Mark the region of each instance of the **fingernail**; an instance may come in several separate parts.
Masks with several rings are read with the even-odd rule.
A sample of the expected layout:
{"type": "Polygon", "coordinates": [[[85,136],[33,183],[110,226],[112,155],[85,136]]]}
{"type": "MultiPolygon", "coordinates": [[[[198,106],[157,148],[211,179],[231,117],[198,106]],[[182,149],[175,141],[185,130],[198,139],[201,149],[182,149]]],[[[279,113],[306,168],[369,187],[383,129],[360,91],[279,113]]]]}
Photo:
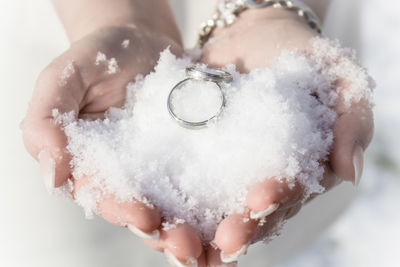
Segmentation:
{"type": "Polygon", "coordinates": [[[138,228],[133,225],[129,224],[127,226],[130,231],[139,237],[145,239],[155,241],[159,239],[160,233],[157,229],[150,233],[147,233],[142,231],[138,228]]]}
{"type": "Polygon", "coordinates": [[[363,154],[364,152],[362,147],[358,145],[354,148],[353,154],[353,158],[354,174],[354,182],[353,182],[355,186],[358,186],[360,182],[363,169],[363,154]]]}
{"type": "Polygon", "coordinates": [[[51,195],[53,193],[55,186],[55,161],[47,151],[43,150],[38,154],[38,156],[39,162],[42,175],[47,192],[51,195]]]}
{"type": "Polygon", "coordinates": [[[259,212],[255,212],[251,211],[250,214],[250,218],[253,219],[260,219],[264,218],[269,215],[276,211],[279,207],[279,204],[273,203],[275,204],[272,204],[267,208],[264,210],[259,212]]]}
{"type": "Polygon", "coordinates": [[[178,260],[173,253],[171,253],[167,248],[166,250],[165,248],[164,253],[168,261],[172,266],[179,267],[197,267],[198,265],[197,260],[193,258],[189,258],[186,262],[185,264],[178,260]]]}
{"type": "Polygon", "coordinates": [[[248,244],[242,246],[239,250],[234,253],[228,254],[222,251],[221,250],[220,257],[222,262],[227,263],[231,263],[237,261],[239,257],[246,253],[248,246],[248,244]]]}

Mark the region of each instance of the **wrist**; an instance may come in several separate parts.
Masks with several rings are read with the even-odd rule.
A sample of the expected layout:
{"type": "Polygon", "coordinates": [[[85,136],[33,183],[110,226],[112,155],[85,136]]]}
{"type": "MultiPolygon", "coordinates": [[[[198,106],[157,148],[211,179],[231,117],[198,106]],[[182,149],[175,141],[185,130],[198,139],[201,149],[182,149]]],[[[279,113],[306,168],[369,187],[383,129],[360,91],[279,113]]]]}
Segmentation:
{"type": "Polygon", "coordinates": [[[240,13],[232,24],[226,27],[216,27],[211,36],[212,38],[220,35],[233,34],[256,29],[259,31],[270,32],[275,30],[278,31],[275,35],[286,35],[290,32],[295,32],[295,35],[307,33],[307,35],[314,36],[318,33],[308,25],[305,19],[299,16],[295,13],[288,10],[277,8],[266,7],[264,8],[257,8],[247,9],[240,13]]]}
{"type": "Polygon", "coordinates": [[[70,41],[74,42],[90,34],[104,29],[119,28],[129,30],[131,29],[136,31],[138,30],[143,31],[150,32],[154,34],[167,37],[172,40],[178,44],[181,44],[181,41],[178,29],[174,25],[161,27],[153,22],[139,18],[137,19],[132,18],[128,19],[116,19],[109,21],[102,21],[98,23],[95,21],[81,21],[72,27],[67,30],[70,41]]]}
{"type": "Polygon", "coordinates": [[[113,27],[134,27],[140,30],[145,30],[166,36],[178,43],[181,43],[179,32],[174,19],[171,9],[167,0],[115,0],[111,1],[107,0],[71,0],[67,1],[61,0],[53,0],[56,9],[64,26],[68,36],[71,42],[78,40],[85,36],[102,28],[113,27]]]}
{"type": "Polygon", "coordinates": [[[244,72],[248,72],[252,69],[268,66],[277,57],[281,54],[282,50],[287,50],[308,51],[309,47],[309,40],[319,34],[313,29],[300,17],[295,13],[287,10],[265,7],[266,8],[249,9],[242,11],[234,22],[226,27],[217,27],[212,33],[209,40],[204,45],[202,59],[208,62],[213,66],[222,66],[231,63],[235,63],[239,58],[241,63],[238,67],[239,71],[244,72]]]}
{"type": "MultiPolygon", "coordinates": [[[[199,34],[199,39],[198,44],[201,48],[205,44],[210,37],[215,36],[215,29],[224,27],[227,28],[239,28],[240,20],[245,20],[245,26],[252,27],[264,22],[272,22],[275,24],[280,21],[285,21],[296,22],[299,24],[306,24],[317,33],[321,33],[322,30],[320,22],[317,16],[310,7],[298,0],[263,0],[259,1],[255,0],[240,0],[235,1],[229,0],[219,2],[216,12],[211,19],[201,24],[201,28],[199,34]]],[[[223,29],[216,32],[226,32],[223,29]]]]}

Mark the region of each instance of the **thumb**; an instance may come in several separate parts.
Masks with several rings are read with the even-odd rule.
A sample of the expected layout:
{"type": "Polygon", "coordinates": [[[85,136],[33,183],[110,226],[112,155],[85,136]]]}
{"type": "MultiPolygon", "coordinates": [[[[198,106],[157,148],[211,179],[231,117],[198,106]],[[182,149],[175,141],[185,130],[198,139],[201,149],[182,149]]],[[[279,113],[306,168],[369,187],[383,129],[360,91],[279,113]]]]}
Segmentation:
{"type": "Polygon", "coordinates": [[[28,110],[27,114],[22,124],[23,138],[25,146],[29,152],[35,159],[39,161],[44,182],[47,190],[51,193],[53,188],[63,185],[66,180],[70,177],[70,156],[66,148],[67,143],[67,139],[59,124],[53,118],[53,112],[56,108],[59,112],[66,112],[73,111],[76,116],[79,110],[79,104],[84,94],[82,84],[79,73],[72,62],[59,62],[55,61],[44,70],[39,76],[28,110]]]}
{"type": "Polygon", "coordinates": [[[363,100],[357,103],[353,103],[349,108],[344,108],[338,107],[338,112],[339,116],[333,127],[334,138],[334,142],[330,159],[331,166],[336,175],[344,180],[351,181],[356,185],[359,183],[363,168],[363,154],[371,141],[373,134],[374,123],[373,122],[373,115],[370,104],[366,101],[363,100]]]}

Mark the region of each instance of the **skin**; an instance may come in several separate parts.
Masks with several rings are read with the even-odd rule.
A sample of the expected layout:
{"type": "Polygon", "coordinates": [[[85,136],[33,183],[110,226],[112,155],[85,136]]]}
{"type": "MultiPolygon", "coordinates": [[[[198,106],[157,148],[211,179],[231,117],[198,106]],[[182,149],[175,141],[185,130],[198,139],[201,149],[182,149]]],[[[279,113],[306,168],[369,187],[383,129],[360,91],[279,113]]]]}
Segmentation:
{"type": "MultiPolygon", "coordinates": [[[[132,0],[75,0],[67,1],[55,0],[54,4],[64,25],[71,43],[70,48],[51,62],[39,75],[27,113],[22,125],[24,144],[31,155],[38,160],[38,153],[45,150],[55,162],[55,187],[62,186],[69,177],[74,182],[74,195],[83,186],[90,182],[90,178],[85,176],[78,179],[71,178],[71,170],[69,165],[70,157],[66,149],[67,139],[60,127],[52,118],[52,109],[58,109],[61,113],[73,111],[77,117],[91,119],[102,118],[109,107],[120,107],[125,103],[126,85],[133,80],[137,74],[147,74],[152,71],[159,57],[159,53],[169,46],[171,52],[179,56],[183,52],[181,38],[167,1],[153,0],[146,1],[132,0]],[[95,64],[97,54],[100,50],[108,59],[115,58],[118,64],[117,73],[109,74],[105,63],[95,64]],[[67,78],[62,78],[65,68],[71,62],[74,70],[67,78]],[[131,43],[125,49],[121,43],[128,38],[131,43]]],[[[113,195],[103,195],[104,199],[97,203],[98,215],[109,222],[118,226],[132,224],[143,232],[150,233],[157,229],[160,231],[160,239],[156,242],[148,242],[150,246],[161,251],[167,249],[183,262],[188,258],[198,258],[205,267],[205,260],[202,245],[194,230],[188,224],[181,224],[169,231],[160,230],[162,219],[158,210],[150,207],[134,199],[128,202],[118,203],[113,195]]]]}
{"type": "MultiPolygon", "coordinates": [[[[40,74],[22,127],[25,146],[34,158],[38,159],[39,152],[45,149],[55,161],[55,186],[62,186],[71,175],[69,164],[70,156],[65,148],[67,140],[59,125],[52,121],[52,111],[55,107],[61,112],[74,111],[76,116],[89,119],[102,118],[109,107],[121,107],[125,100],[125,86],[138,74],[147,74],[152,70],[162,50],[169,46],[172,52],[179,56],[183,51],[180,35],[166,0],[113,0],[73,0],[69,1],[53,0],[71,42],[71,47],[47,66],[40,74]],[[118,72],[109,75],[106,64],[95,65],[95,61],[98,50],[102,52],[109,58],[115,57],[118,63],[118,72]],[[62,73],[70,61],[75,71],[65,80],[61,79],[62,73]],[[120,45],[124,39],[130,39],[130,44],[126,49],[120,45]]],[[[189,258],[196,258],[200,266],[221,266],[220,252],[233,253],[246,244],[255,242],[269,235],[278,223],[293,216],[301,209],[303,189],[299,183],[290,188],[285,180],[265,179],[248,192],[247,211],[243,214],[233,214],[222,221],[218,228],[212,245],[201,243],[193,228],[186,224],[179,224],[174,230],[162,231],[160,226],[162,221],[159,211],[134,199],[130,202],[118,203],[112,195],[106,195],[98,205],[98,214],[114,225],[131,224],[149,234],[156,229],[160,229],[160,238],[156,241],[145,240],[146,244],[159,251],[169,250],[182,262],[189,258]],[[248,219],[251,211],[260,212],[273,203],[279,203],[279,208],[266,218],[266,223],[260,227],[257,220],[248,219]]],[[[217,68],[233,62],[241,73],[245,73],[255,68],[268,66],[285,49],[298,49],[307,51],[309,39],[317,35],[303,21],[291,12],[269,8],[244,11],[232,26],[213,31],[212,40],[205,45],[201,61],[217,68]]],[[[336,110],[340,115],[333,128],[335,139],[329,161],[325,163],[325,174],[321,184],[329,189],[344,180],[354,181],[354,170],[352,162],[354,146],[358,143],[365,151],[372,137],[373,129],[372,112],[366,103],[353,104],[347,111],[339,100],[336,110]]],[[[330,1],[306,0],[322,19],[330,1]]],[[[90,182],[90,177],[82,177],[76,180],[72,177],[76,193],[81,187],[90,182]]]]}
{"type": "MultiPolygon", "coordinates": [[[[255,68],[269,66],[279,55],[283,49],[296,49],[307,53],[310,39],[317,35],[303,20],[291,12],[267,8],[244,11],[231,26],[214,30],[212,37],[204,47],[201,61],[213,67],[222,67],[229,63],[235,63],[239,72],[246,73],[255,68]]],[[[220,251],[216,250],[210,251],[214,256],[209,257],[209,266],[216,266],[221,264],[219,257],[215,256],[221,251],[229,254],[237,251],[244,245],[253,243],[270,235],[277,224],[292,217],[301,209],[304,190],[301,185],[296,183],[294,188],[290,188],[285,178],[281,181],[266,176],[266,180],[255,185],[249,192],[246,200],[248,211],[243,214],[233,214],[224,219],[220,224],[217,230],[214,241],[220,251]],[[250,219],[250,211],[259,212],[276,203],[279,204],[279,208],[266,218],[266,224],[257,227],[259,221],[250,219]]],[[[370,142],[373,134],[373,115],[369,105],[363,101],[352,105],[349,109],[345,108],[344,99],[340,98],[335,108],[339,116],[333,127],[335,141],[328,162],[325,162],[325,173],[321,184],[328,190],[338,184],[343,180],[353,182],[355,178],[355,170],[353,166],[353,155],[356,145],[361,146],[364,152],[370,142]]],[[[324,5],[318,1],[308,1],[313,7],[313,2],[319,16],[323,16],[324,5]]],[[[313,199],[316,195],[312,195],[309,200],[313,199]]],[[[338,81],[343,85],[346,81],[338,81]]]]}

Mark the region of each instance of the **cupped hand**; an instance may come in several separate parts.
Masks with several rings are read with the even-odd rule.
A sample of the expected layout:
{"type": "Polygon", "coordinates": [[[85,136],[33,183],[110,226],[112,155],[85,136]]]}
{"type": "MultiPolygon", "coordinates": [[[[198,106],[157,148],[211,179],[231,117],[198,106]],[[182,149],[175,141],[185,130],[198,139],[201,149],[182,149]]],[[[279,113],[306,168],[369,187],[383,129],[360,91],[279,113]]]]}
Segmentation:
{"type": "MultiPolygon", "coordinates": [[[[213,67],[220,67],[231,63],[235,64],[239,72],[246,73],[255,68],[268,66],[277,58],[283,49],[294,49],[307,52],[310,48],[310,39],[318,35],[303,20],[292,13],[284,10],[268,8],[248,10],[242,13],[235,23],[225,28],[219,28],[214,31],[211,39],[205,44],[200,62],[204,62],[213,67]]],[[[286,179],[277,180],[272,177],[265,177],[270,178],[254,186],[249,192],[247,198],[247,205],[248,211],[243,214],[234,214],[229,216],[220,223],[213,242],[215,246],[210,246],[207,252],[207,258],[210,266],[218,266],[224,262],[234,262],[238,260],[239,256],[245,253],[249,245],[274,233],[281,222],[295,215],[302,207],[304,192],[304,188],[297,182],[294,187],[290,186],[286,179]],[[259,227],[260,219],[266,222],[259,227]]],[[[338,114],[338,118],[333,127],[334,141],[328,162],[325,163],[325,172],[321,184],[328,190],[342,181],[346,180],[358,184],[361,175],[363,162],[363,153],[369,144],[373,134],[373,117],[370,105],[365,101],[354,103],[347,109],[343,100],[340,96],[335,109],[338,114]]],[[[343,85],[347,81],[337,81],[343,85]]]]}
{"type": "MultiPolygon", "coordinates": [[[[160,32],[140,29],[133,26],[121,27],[104,27],[72,43],[69,49],[50,63],[40,74],[25,118],[22,125],[24,142],[27,149],[32,156],[39,161],[47,189],[51,191],[56,187],[62,186],[70,177],[74,185],[74,193],[78,192],[81,187],[90,182],[89,177],[71,177],[70,161],[71,157],[66,149],[67,139],[59,124],[53,120],[53,111],[57,109],[61,113],[73,111],[75,116],[81,118],[94,119],[103,118],[105,112],[111,107],[120,107],[125,103],[126,85],[133,80],[139,74],[148,74],[153,68],[159,57],[161,51],[168,47],[175,55],[180,55],[183,50],[179,40],[174,40],[160,32]]],[[[157,209],[133,199],[123,203],[116,201],[114,195],[104,195],[102,200],[97,203],[97,213],[111,223],[121,226],[127,226],[131,231],[147,241],[152,247],[165,252],[169,260],[176,263],[197,260],[203,252],[200,240],[194,230],[186,224],[180,224],[174,229],[167,231],[161,229],[161,217],[157,209]]]]}

